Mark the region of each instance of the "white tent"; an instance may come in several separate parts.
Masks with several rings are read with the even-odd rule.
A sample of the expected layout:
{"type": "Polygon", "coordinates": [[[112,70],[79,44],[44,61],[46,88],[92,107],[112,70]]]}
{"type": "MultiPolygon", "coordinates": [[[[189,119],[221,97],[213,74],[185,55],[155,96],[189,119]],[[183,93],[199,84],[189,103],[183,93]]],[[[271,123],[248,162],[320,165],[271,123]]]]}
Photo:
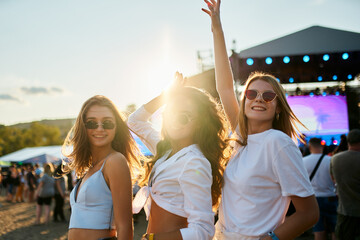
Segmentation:
{"type": "Polygon", "coordinates": [[[25,163],[44,163],[48,162],[57,163],[61,162],[62,159],[66,160],[66,157],[62,155],[61,148],[62,150],[62,146],[58,146],[51,146],[35,147],[25,148],[12,153],[8,154],[4,156],[0,157],[0,161],[6,162],[25,163]]]}

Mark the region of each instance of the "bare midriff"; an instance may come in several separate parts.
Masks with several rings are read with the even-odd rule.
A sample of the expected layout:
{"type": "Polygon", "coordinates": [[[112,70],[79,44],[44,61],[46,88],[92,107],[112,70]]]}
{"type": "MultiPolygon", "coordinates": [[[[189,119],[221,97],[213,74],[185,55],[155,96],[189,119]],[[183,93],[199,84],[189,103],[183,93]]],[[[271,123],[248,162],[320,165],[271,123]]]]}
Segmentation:
{"type": "Polygon", "coordinates": [[[106,229],[102,230],[94,229],[87,229],[73,228],[69,230],[68,235],[68,240],[97,240],[103,238],[111,237],[116,236],[116,230],[114,229],[110,230],[106,229]]]}
{"type": "Polygon", "coordinates": [[[169,212],[157,205],[153,199],[151,199],[151,207],[148,226],[147,231],[148,233],[152,233],[169,232],[182,229],[183,228],[187,228],[188,223],[187,222],[187,218],[182,217],[169,212]]]}

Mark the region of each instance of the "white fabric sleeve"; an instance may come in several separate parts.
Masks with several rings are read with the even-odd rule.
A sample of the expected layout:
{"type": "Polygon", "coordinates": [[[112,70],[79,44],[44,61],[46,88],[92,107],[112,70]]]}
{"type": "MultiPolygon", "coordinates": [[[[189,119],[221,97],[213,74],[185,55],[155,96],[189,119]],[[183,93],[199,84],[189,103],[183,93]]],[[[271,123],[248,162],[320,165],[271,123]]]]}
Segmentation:
{"type": "Polygon", "coordinates": [[[212,239],[215,233],[214,220],[214,214],[212,210],[212,199],[211,195],[212,177],[212,173],[211,166],[207,159],[203,158],[193,158],[185,166],[183,171],[179,178],[180,186],[184,195],[184,210],[187,216],[188,226],[187,228],[180,229],[183,240],[203,240],[212,239]]]}
{"type": "Polygon", "coordinates": [[[160,140],[160,133],[153,128],[151,123],[148,121],[150,118],[152,114],[145,110],[144,106],[142,106],[134,112],[129,116],[128,121],[127,123],[131,131],[133,131],[143,142],[151,152],[154,156],[156,152],[156,146],[157,144],[160,140]]]}
{"type": "Polygon", "coordinates": [[[308,174],[303,162],[301,153],[297,146],[293,143],[290,143],[281,148],[278,152],[273,163],[273,170],[279,182],[283,196],[291,196],[293,195],[301,197],[307,197],[313,195],[314,193],[313,189],[309,180],[308,174]]]}

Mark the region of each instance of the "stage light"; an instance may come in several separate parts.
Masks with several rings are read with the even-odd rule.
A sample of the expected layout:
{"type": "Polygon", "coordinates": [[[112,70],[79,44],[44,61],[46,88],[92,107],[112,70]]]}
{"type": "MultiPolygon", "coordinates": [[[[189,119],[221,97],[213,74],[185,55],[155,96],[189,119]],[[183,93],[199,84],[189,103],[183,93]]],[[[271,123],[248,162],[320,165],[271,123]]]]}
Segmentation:
{"type": "Polygon", "coordinates": [[[349,81],[350,80],[353,78],[351,74],[350,73],[347,77],[349,81]]]}
{"type": "Polygon", "coordinates": [[[326,96],[327,95],[325,91],[322,93],[322,96],[326,96]]]}
{"type": "Polygon", "coordinates": [[[246,61],[246,63],[250,66],[254,64],[254,60],[252,58],[248,58],[246,61]]]}
{"type": "Polygon", "coordinates": [[[337,90],[335,93],[336,96],[339,96],[340,94],[339,90],[338,92],[337,90]]]}
{"type": "Polygon", "coordinates": [[[322,76],[318,76],[318,79],[317,77],[318,81],[322,81],[323,80],[322,76]]]}
{"type": "Polygon", "coordinates": [[[324,54],[326,55],[323,55],[323,59],[324,61],[328,61],[330,57],[328,54],[324,54]]]}
{"type": "Polygon", "coordinates": [[[333,142],[334,145],[337,145],[338,143],[337,139],[336,141],[335,139],[333,142]]]}
{"type": "Polygon", "coordinates": [[[312,93],[311,91],[309,94],[310,97],[313,97],[314,95],[313,91],[312,93]]]}
{"type": "Polygon", "coordinates": [[[349,58],[349,54],[347,53],[343,53],[342,56],[343,60],[347,60],[349,58]]]}
{"type": "Polygon", "coordinates": [[[323,139],[321,142],[321,146],[322,144],[324,146],[326,143],[325,139],[324,141],[323,139]]]}
{"type": "Polygon", "coordinates": [[[310,58],[308,55],[306,55],[303,57],[303,61],[306,63],[309,62],[310,58]]]}
{"type": "Polygon", "coordinates": [[[337,75],[333,75],[333,80],[337,80],[338,79],[337,75]]]}
{"type": "Polygon", "coordinates": [[[286,64],[290,62],[290,57],[286,56],[283,58],[283,62],[286,64]]]}
{"type": "Polygon", "coordinates": [[[272,62],[272,58],[271,57],[267,57],[265,60],[266,64],[270,65],[272,62]]]}
{"type": "Polygon", "coordinates": [[[280,79],[278,78],[275,79],[280,83],[280,79]]]}
{"type": "Polygon", "coordinates": [[[290,83],[293,83],[294,82],[294,78],[290,77],[289,80],[290,83]]]}

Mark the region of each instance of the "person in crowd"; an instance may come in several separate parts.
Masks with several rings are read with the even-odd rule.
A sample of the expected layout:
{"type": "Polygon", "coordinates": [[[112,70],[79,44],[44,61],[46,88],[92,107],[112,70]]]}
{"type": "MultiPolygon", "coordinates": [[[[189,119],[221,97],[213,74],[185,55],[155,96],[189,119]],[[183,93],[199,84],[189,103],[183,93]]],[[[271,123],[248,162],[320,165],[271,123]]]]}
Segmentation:
{"type": "Polygon", "coordinates": [[[348,150],[348,145],[347,138],[345,134],[342,134],[340,138],[340,142],[337,148],[333,151],[332,155],[348,150]]]}
{"type": "Polygon", "coordinates": [[[291,109],[286,99],[284,90],[274,76],[263,73],[250,74],[238,103],[234,90],[234,82],[227,53],[224,36],[220,19],[220,1],[213,0],[209,1],[205,0],[208,8],[202,10],[210,16],[214,41],[215,59],[216,86],[224,109],[231,126],[232,131],[238,135],[238,143],[232,158],[227,165],[224,175],[224,184],[219,212],[219,219],[216,225],[216,239],[293,239],[315,224],[319,217],[318,205],[305,168],[300,151],[292,139],[297,138],[299,133],[296,124],[300,122],[291,109]],[[291,200],[297,212],[288,217],[284,218],[291,200]]]}
{"type": "Polygon", "coordinates": [[[336,212],[338,202],[335,191],[335,187],[330,174],[330,163],[331,157],[324,154],[324,147],[321,143],[321,138],[311,138],[309,142],[309,149],[311,153],[310,155],[303,158],[305,166],[309,175],[313,179],[310,179],[319,207],[320,212],[320,216],[319,220],[313,228],[314,235],[316,240],[326,240],[327,238],[328,232],[330,232],[333,240],[335,240],[335,229],[337,213],[336,212]]]}
{"type": "Polygon", "coordinates": [[[211,207],[217,207],[222,185],[223,162],[227,160],[226,150],[228,145],[226,141],[228,135],[223,115],[219,107],[211,96],[204,91],[191,87],[184,87],[185,82],[181,74],[177,73],[175,82],[167,94],[163,93],[141,107],[129,116],[128,124],[132,131],[139,136],[154,155],[154,159],[148,163],[144,178],[149,186],[141,188],[135,197],[133,207],[136,214],[143,206],[149,220],[147,233],[143,235],[143,239],[185,239],[212,239],[214,234],[214,214],[211,207]],[[154,113],[165,105],[161,134],[153,128],[149,120],[154,113]]]}
{"type": "Polygon", "coordinates": [[[36,203],[37,201],[36,208],[36,219],[35,224],[37,225],[41,223],[41,221],[43,206],[44,204],[45,216],[45,223],[47,224],[49,223],[50,215],[50,209],[51,201],[54,195],[54,180],[52,176],[54,171],[53,166],[51,163],[46,163],[48,164],[44,164],[44,173],[40,179],[35,193],[36,203]]]}
{"type": "Polygon", "coordinates": [[[17,168],[18,176],[19,181],[18,179],[19,184],[17,188],[15,199],[16,202],[24,202],[24,197],[23,195],[24,191],[25,179],[24,172],[23,168],[17,168]]]}
{"type": "Polygon", "coordinates": [[[348,150],[335,154],[331,160],[331,173],[336,183],[336,187],[339,201],[337,212],[337,221],[335,231],[336,236],[338,240],[356,240],[360,239],[360,129],[353,129],[348,134],[347,138],[348,146],[348,150]]]}
{"type": "Polygon", "coordinates": [[[28,181],[27,179],[28,171],[28,167],[26,165],[22,165],[24,166],[21,166],[23,176],[22,179],[24,185],[23,192],[23,198],[25,202],[25,199],[28,199],[29,189],[28,181]]]}
{"type": "Polygon", "coordinates": [[[124,119],[110,99],[103,96],[97,95],[87,100],[83,105],[78,116],[75,124],[68,134],[64,144],[64,153],[70,160],[67,168],[76,170],[76,174],[80,179],[70,194],[71,213],[68,236],[68,240],[97,239],[103,238],[110,239],[133,239],[131,171],[132,167],[138,165],[138,161],[141,154],[136,144],[124,119]],[[70,153],[66,153],[66,149],[72,149],[70,153]]]}
{"type": "Polygon", "coordinates": [[[28,202],[34,202],[34,196],[37,185],[36,182],[37,184],[36,178],[34,172],[34,167],[31,165],[29,165],[28,168],[28,172],[26,176],[27,180],[28,188],[28,202]]]}
{"type": "Polygon", "coordinates": [[[7,179],[7,197],[6,201],[8,202],[12,202],[15,201],[14,197],[16,193],[17,187],[19,184],[19,178],[17,170],[15,166],[10,166],[8,170],[7,179]]]}
{"type": "Polygon", "coordinates": [[[66,191],[66,180],[64,174],[62,170],[62,166],[61,164],[56,168],[54,176],[55,180],[55,194],[54,198],[55,200],[55,204],[53,212],[53,219],[54,223],[59,221],[58,217],[60,217],[61,221],[64,222],[66,221],[63,208],[64,208],[64,203],[66,191]]]}

